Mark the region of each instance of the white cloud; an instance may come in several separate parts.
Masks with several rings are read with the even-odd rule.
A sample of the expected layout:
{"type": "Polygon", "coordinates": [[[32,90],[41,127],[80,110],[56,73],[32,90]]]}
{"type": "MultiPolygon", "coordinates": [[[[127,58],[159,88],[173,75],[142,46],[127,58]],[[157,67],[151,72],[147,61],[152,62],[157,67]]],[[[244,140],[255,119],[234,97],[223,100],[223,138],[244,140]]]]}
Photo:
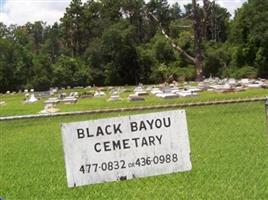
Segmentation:
{"type": "Polygon", "coordinates": [[[3,22],[8,25],[11,24],[24,24],[28,22],[32,22],[40,20],[45,21],[49,24],[52,24],[57,21],[62,17],[66,7],[67,7],[70,1],[71,0],[57,0],[53,1],[49,0],[6,0],[5,4],[3,5],[2,12],[0,15],[0,21],[4,21],[3,22]]]}
{"type": "MultiPolygon", "coordinates": [[[[8,25],[11,24],[24,24],[27,22],[32,22],[40,20],[45,21],[49,24],[52,24],[57,21],[62,17],[66,7],[68,6],[71,0],[5,0],[5,4],[4,1],[0,0],[0,21],[8,25]]],[[[241,6],[246,0],[216,0],[216,2],[222,6],[227,8],[231,14],[234,14],[234,10],[241,6]]],[[[182,6],[186,4],[191,2],[191,0],[169,0],[170,4],[177,2],[182,6]]],[[[198,0],[201,5],[202,1],[198,0]]],[[[83,0],[84,3],[87,0],[83,0]]]]}
{"type": "MultiPolygon", "coordinates": [[[[234,15],[234,11],[238,8],[241,7],[242,4],[248,0],[215,0],[215,2],[223,7],[227,8],[227,10],[231,13],[229,14],[234,15]]],[[[173,4],[177,2],[178,2],[181,7],[182,9],[183,7],[183,5],[187,4],[192,2],[192,0],[169,0],[170,3],[173,4]]],[[[203,5],[203,0],[197,0],[197,4],[198,3],[201,5],[203,5]]]]}
{"type": "Polygon", "coordinates": [[[219,1],[215,1],[221,6],[227,8],[227,10],[231,13],[229,14],[234,15],[236,9],[240,7],[241,7],[242,4],[248,1],[246,0],[217,0],[219,1]]]}

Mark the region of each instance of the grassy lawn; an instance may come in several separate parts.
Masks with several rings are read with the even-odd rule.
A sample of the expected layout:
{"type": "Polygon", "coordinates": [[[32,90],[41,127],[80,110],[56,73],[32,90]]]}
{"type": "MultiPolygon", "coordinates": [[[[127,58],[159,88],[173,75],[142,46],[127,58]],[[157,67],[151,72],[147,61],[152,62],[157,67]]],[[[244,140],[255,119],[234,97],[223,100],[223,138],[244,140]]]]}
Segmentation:
{"type": "MultiPolygon", "coordinates": [[[[191,144],[193,168],[191,172],[174,174],[161,176],[87,186],[71,189],[67,189],[60,128],[60,123],[116,116],[120,114],[103,114],[84,116],[63,117],[29,120],[23,120],[4,122],[0,122],[0,154],[0,196],[7,200],[14,199],[114,199],[175,199],[268,199],[268,136],[265,122],[264,103],[248,103],[241,104],[199,107],[187,109],[188,124],[191,144]]],[[[81,100],[75,107],[81,109],[90,108],[91,102],[96,100],[81,100]]],[[[38,104],[28,105],[31,112],[37,112],[38,108],[43,106],[38,104]]],[[[253,95],[263,95],[267,91],[252,90],[253,95]]],[[[199,100],[210,99],[214,95],[206,93],[199,100]]],[[[13,114],[20,114],[29,112],[29,110],[16,110],[13,114]]],[[[62,109],[68,110],[68,106],[62,105],[62,109]]],[[[135,114],[133,113],[123,113],[120,115],[135,114]]],[[[186,100],[176,100],[169,102],[184,101],[186,100]]],[[[103,105],[95,105],[102,106],[107,102],[103,100],[103,105]]],[[[115,106],[122,105],[122,101],[115,106]]],[[[237,96],[232,94],[227,97],[237,96]]],[[[5,110],[5,114],[10,113],[5,110]]]]}
{"type": "MultiPolygon", "coordinates": [[[[144,102],[130,102],[126,99],[131,92],[126,92],[120,95],[123,99],[122,101],[114,102],[108,102],[109,95],[105,97],[92,98],[84,99],[79,99],[78,103],[71,105],[60,104],[56,106],[59,108],[60,112],[77,111],[90,110],[94,109],[131,107],[147,105],[169,104],[180,103],[192,102],[205,101],[216,100],[229,99],[233,99],[249,97],[263,97],[268,95],[268,89],[250,89],[243,92],[223,94],[224,93],[208,92],[202,92],[198,97],[194,97],[171,99],[161,99],[154,96],[150,95],[146,97],[144,102]]],[[[4,95],[0,96],[0,101],[5,101],[7,105],[0,107],[0,116],[20,115],[31,114],[36,114],[45,108],[43,102],[47,99],[43,99],[33,104],[23,104],[24,94],[16,94],[14,95],[4,95]]],[[[87,91],[79,89],[80,92],[87,91]]],[[[131,91],[133,88],[131,86],[131,91]]]]}

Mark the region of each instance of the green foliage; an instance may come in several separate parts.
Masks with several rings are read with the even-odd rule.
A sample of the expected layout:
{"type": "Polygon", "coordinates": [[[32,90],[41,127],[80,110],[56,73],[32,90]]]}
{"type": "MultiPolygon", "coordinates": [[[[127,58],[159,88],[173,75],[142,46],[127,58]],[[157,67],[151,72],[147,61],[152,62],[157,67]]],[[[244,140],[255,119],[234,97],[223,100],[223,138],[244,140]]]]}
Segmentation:
{"type": "Polygon", "coordinates": [[[178,67],[178,65],[174,65],[170,68],[170,72],[173,77],[174,80],[179,81],[190,81],[194,80],[195,76],[195,70],[194,66],[190,65],[186,67],[178,67]]]}
{"type": "Polygon", "coordinates": [[[162,82],[170,82],[174,80],[177,81],[190,81],[194,79],[195,75],[195,70],[194,66],[180,67],[179,68],[180,64],[179,62],[173,62],[175,63],[170,63],[172,64],[168,66],[164,64],[163,63],[154,68],[151,75],[151,79],[155,82],[161,83],[162,82]]]}
{"type": "Polygon", "coordinates": [[[159,20],[164,27],[168,27],[169,24],[171,20],[170,11],[169,5],[167,0],[150,0],[147,4],[147,8],[149,12],[154,13],[155,15],[159,20]]]}
{"type": "Polygon", "coordinates": [[[268,2],[265,0],[252,0],[244,4],[242,8],[240,8],[236,14],[234,21],[231,24],[230,41],[236,44],[237,48],[236,54],[236,58],[240,58],[234,61],[238,67],[248,65],[252,66],[257,69],[257,75],[261,77],[268,78],[268,70],[267,66],[268,56],[268,10],[268,2]]]}
{"type": "Polygon", "coordinates": [[[208,12],[208,19],[206,31],[206,37],[205,35],[206,40],[212,40],[218,42],[224,42],[228,39],[228,35],[229,29],[228,31],[229,25],[230,13],[228,12],[226,8],[224,8],[217,4],[213,3],[212,4],[208,12]]]}
{"type": "Polygon", "coordinates": [[[238,79],[245,78],[257,78],[257,69],[253,67],[249,66],[245,66],[241,68],[230,67],[232,68],[225,68],[227,69],[223,70],[222,75],[224,77],[229,77],[238,79]]]}
{"type": "Polygon", "coordinates": [[[256,78],[257,76],[257,71],[254,67],[246,66],[241,68],[240,68],[237,73],[237,78],[256,78]]]}
{"type": "MultiPolygon", "coordinates": [[[[20,26],[14,25],[7,26],[0,22],[0,93],[9,90],[18,90],[32,87],[36,90],[46,90],[51,86],[71,86],[92,84],[99,85],[117,85],[160,82],[168,79],[187,80],[195,79],[193,73],[192,61],[187,60],[184,56],[173,48],[170,42],[160,33],[158,23],[150,17],[149,12],[153,13],[160,21],[165,30],[182,49],[194,58],[193,29],[191,15],[192,4],[185,5],[185,12],[183,12],[178,4],[169,5],[167,0],[134,1],[124,0],[106,0],[96,1],[90,0],[86,2],[79,0],[72,0],[59,23],[48,25],[42,21],[30,22],[20,26]]],[[[202,48],[204,49],[204,75],[241,77],[268,77],[268,2],[264,0],[251,0],[244,4],[236,13],[234,19],[230,21],[230,16],[226,9],[217,4],[212,3],[208,11],[208,22],[202,25],[204,31],[202,48]],[[254,68],[245,68],[246,65],[254,68]]],[[[198,8],[202,24],[204,19],[202,8],[198,8]]]]}
{"type": "Polygon", "coordinates": [[[69,57],[65,56],[61,56],[58,60],[57,63],[54,64],[53,69],[53,78],[54,76],[53,83],[54,85],[58,85],[59,87],[74,86],[85,86],[90,84],[92,79],[91,75],[90,77],[90,72],[89,67],[88,67],[78,58],[69,57]],[[72,83],[72,85],[68,84],[72,83]]]}
{"type": "Polygon", "coordinates": [[[206,44],[205,58],[204,61],[205,62],[204,75],[208,77],[212,75],[213,76],[219,76],[217,77],[223,76],[224,78],[224,75],[222,74],[224,70],[226,70],[230,64],[231,60],[232,60],[231,56],[232,56],[230,52],[231,52],[230,48],[228,43],[222,44],[217,43],[213,42],[210,42],[206,44]]]}
{"type": "Polygon", "coordinates": [[[169,33],[172,38],[176,39],[181,36],[180,35],[180,34],[185,31],[191,31],[192,29],[192,21],[188,19],[179,19],[171,21],[169,28],[169,33]]]}
{"type": "Polygon", "coordinates": [[[162,63],[166,63],[171,62],[175,60],[175,55],[174,50],[170,44],[165,40],[164,39],[162,35],[156,35],[153,39],[152,41],[153,45],[152,47],[154,52],[155,57],[158,61],[158,62],[162,63]]]}
{"type": "Polygon", "coordinates": [[[138,60],[138,64],[140,67],[139,75],[140,79],[139,81],[143,83],[148,83],[152,82],[152,79],[150,78],[152,71],[152,70],[154,67],[158,62],[155,57],[154,54],[154,53],[150,47],[144,46],[141,46],[137,47],[138,60]]]}
{"type": "Polygon", "coordinates": [[[129,84],[133,84],[137,83],[137,74],[138,70],[137,55],[136,49],[134,45],[135,44],[134,37],[134,30],[133,26],[123,21],[110,26],[107,30],[105,30],[102,36],[102,43],[103,53],[104,53],[103,57],[105,61],[105,84],[109,85],[113,84],[117,85],[121,85],[125,83],[129,84]]]}

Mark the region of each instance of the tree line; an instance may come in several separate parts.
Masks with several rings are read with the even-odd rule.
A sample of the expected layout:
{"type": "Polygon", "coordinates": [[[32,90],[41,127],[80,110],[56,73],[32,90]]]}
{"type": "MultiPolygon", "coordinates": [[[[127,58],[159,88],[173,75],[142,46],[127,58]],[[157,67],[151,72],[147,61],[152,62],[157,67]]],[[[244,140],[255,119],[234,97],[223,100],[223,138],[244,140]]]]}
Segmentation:
{"type": "Polygon", "coordinates": [[[237,10],[233,19],[226,9],[212,1],[204,0],[202,6],[198,5],[195,0],[181,8],[178,3],[169,6],[168,0],[151,0],[147,3],[143,0],[88,0],[85,4],[78,0],[72,0],[60,21],[52,25],[48,25],[44,22],[40,21],[23,25],[8,25],[0,23],[0,91],[34,88],[38,90],[46,90],[50,87],[56,87],[98,85],[133,85],[139,83],[159,83],[165,81],[188,81],[210,76],[242,78],[268,77],[268,0],[250,0],[237,10]]]}

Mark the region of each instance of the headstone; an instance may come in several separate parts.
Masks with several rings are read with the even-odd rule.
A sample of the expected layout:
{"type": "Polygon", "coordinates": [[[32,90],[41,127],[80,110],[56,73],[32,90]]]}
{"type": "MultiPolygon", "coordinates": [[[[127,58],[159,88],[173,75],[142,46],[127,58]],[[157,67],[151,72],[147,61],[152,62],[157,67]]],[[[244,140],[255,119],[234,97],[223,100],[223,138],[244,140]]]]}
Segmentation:
{"type": "Polygon", "coordinates": [[[77,103],[77,98],[73,96],[70,96],[66,97],[63,99],[59,101],[62,102],[66,104],[72,104],[77,103]]]}
{"type": "Polygon", "coordinates": [[[30,95],[29,93],[25,93],[24,98],[25,96],[25,100],[29,99],[30,95]]]}
{"type": "Polygon", "coordinates": [[[48,105],[53,106],[59,103],[61,101],[57,98],[49,98],[48,100],[44,101],[45,106],[50,106],[48,105]]]}
{"type": "Polygon", "coordinates": [[[160,93],[156,94],[156,98],[157,97],[165,99],[171,99],[178,98],[178,95],[175,94],[170,92],[171,93],[160,93]]]}
{"type": "Polygon", "coordinates": [[[228,84],[235,86],[237,83],[236,79],[229,79],[228,82],[228,84]]]}
{"type": "Polygon", "coordinates": [[[65,93],[60,93],[58,97],[60,98],[58,99],[63,99],[68,95],[65,93]]]}
{"type": "Polygon", "coordinates": [[[29,99],[25,100],[26,105],[27,104],[31,104],[37,102],[38,100],[35,96],[34,94],[31,94],[29,99]]]}
{"type": "Polygon", "coordinates": [[[241,79],[239,82],[243,85],[249,84],[250,82],[250,80],[248,79],[241,79]]]}
{"type": "Polygon", "coordinates": [[[77,92],[71,92],[69,95],[69,97],[73,97],[78,98],[79,97],[79,93],[77,92]]]}
{"type": "Polygon", "coordinates": [[[151,91],[151,93],[155,95],[157,94],[164,93],[158,88],[153,88],[151,91]]]}
{"type": "Polygon", "coordinates": [[[133,94],[131,95],[129,95],[128,100],[131,101],[145,101],[145,98],[144,97],[133,94]]]}
{"type": "Polygon", "coordinates": [[[145,91],[142,85],[139,86],[134,89],[134,92],[137,97],[138,96],[144,96],[150,94],[146,91],[145,91]]]}
{"type": "Polygon", "coordinates": [[[122,100],[119,95],[113,95],[107,100],[110,101],[118,101],[122,100]]]}
{"type": "Polygon", "coordinates": [[[136,94],[134,95],[141,96],[146,96],[150,94],[146,91],[138,91],[134,93],[136,94]]]}
{"type": "Polygon", "coordinates": [[[189,87],[185,90],[195,93],[197,93],[202,91],[202,89],[197,87],[189,87]]]}
{"type": "Polygon", "coordinates": [[[250,88],[261,88],[263,84],[262,82],[258,81],[254,81],[254,82],[246,84],[247,87],[250,88]]]}
{"type": "Polygon", "coordinates": [[[45,110],[43,110],[38,113],[43,114],[55,113],[59,111],[60,110],[56,108],[52,105],[46,105],[44,109],[45,110]]]}
{"type": "Polygon", "coordinates": [[[195,92],[190,91],[192,90],[182,90],[184,91],[180,91],[176,93],[179,97],[191,97],[199,95],[195,92]]]}
{"type": "Polygon", "coordinates": [[[94,97],[101,97],[106,95],[104,92],[100,91],[96,91],[94,95],[94,97]]]}
{"type": "Polygon", "coordinates": [[[55,88],[50,88],[50,89],[49,92],[50,90],[50,95],[53,95],[58,92],[58,88],[57,87],[55,88]]]}

